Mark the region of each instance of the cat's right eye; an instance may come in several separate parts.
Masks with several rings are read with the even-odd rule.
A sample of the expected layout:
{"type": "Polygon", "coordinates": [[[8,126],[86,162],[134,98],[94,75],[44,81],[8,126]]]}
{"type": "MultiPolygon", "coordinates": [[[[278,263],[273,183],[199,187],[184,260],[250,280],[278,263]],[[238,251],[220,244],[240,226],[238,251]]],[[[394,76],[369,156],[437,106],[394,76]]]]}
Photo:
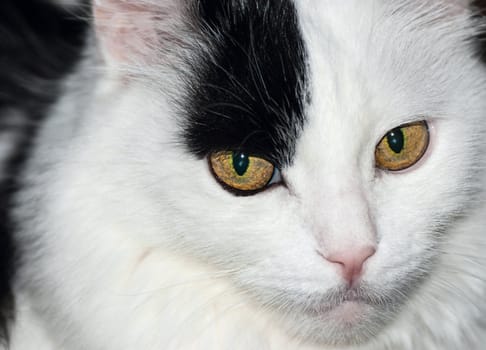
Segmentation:
{"type": "Polygon", "coordinates": [[[210,166],[215,177],[224,187],[239,195],[250,195],[263,190],[272,184],[281,182],[280,172],[271,162],[261,157],[249,155],[244,152],[226,151],[215,152],[210,155],[209,160],[210,166]]]}
{"type": "Polygon", "coordinates": [[[389,131],[382,139],[376,147],[375,154],[375,158],[376,166],[380,169],[391,171],[398,171],[406,169],[416,164],[424,156],[429,144],[429,131],[427,123],[424,120],[419,122],[403,125],[389,131]]]}

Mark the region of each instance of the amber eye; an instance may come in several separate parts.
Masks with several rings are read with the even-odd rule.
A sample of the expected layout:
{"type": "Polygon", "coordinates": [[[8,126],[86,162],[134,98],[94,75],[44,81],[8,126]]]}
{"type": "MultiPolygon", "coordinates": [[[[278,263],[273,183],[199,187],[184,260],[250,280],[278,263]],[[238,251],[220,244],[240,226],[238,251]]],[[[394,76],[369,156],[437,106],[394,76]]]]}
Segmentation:
{"type": "Polygon", "coordinates": [[[424,120],[420,122],[414,123],[401,126],[390,131],[385,135],[377,146],[375,152],[375,159],[377,167],[384,170],[395,171],[403,170],[412,166],[420,160],[427,150],[429,143],[429,133],[427,124],[424,120]]]}
{"type": "Polygon", "coordinates": [[[209,159],[211,168],[215,176],[222,184],[243,194],[250,194],[263,189],[270,184],[276,170],[275,166],[265,159],[258,157],[249,155],[243,152],[222,151],[211,154],[209,159]]]}

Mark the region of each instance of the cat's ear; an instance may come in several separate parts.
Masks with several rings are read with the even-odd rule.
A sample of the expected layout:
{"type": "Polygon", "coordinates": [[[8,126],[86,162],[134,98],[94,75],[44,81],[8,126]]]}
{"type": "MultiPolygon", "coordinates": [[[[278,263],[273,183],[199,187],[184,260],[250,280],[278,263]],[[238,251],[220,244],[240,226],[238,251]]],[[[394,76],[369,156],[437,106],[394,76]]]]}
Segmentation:
{"type": "Polygon", "coordinates": [[[128,0],[93,0],[93,10],[96,32],[100,48],[108,64],[129,64],[133,62],[144,63],[152,62],[172,45],[177,43],[177,32],[181,25],[183,13],[181,0],[142,0],[138,1],[128,0]]]}
{"type": "Polygon", "coordinates": [[[472,3],[474,1],[470,0],[447,0],[447,2],[453,3],[459,6],[465,7],[469,7],[472,3]]]}
{"type": "Polygon", "coordinates": [[[443,0],[445,4],[447,4],[449,5],[451,9],[456,10],[452,12],[459,12],[469,8],[472,5],[473,1],[474,0],[443,0]]]}
{"type": "Polygon", "coordinates": [[[441,18],[445,20],[449,20],[454,17],[461,16],[469,17],[471,12],[471,8],[475,0],[432,0],[431,2],[433,13],[435,13],[441,18]]]}

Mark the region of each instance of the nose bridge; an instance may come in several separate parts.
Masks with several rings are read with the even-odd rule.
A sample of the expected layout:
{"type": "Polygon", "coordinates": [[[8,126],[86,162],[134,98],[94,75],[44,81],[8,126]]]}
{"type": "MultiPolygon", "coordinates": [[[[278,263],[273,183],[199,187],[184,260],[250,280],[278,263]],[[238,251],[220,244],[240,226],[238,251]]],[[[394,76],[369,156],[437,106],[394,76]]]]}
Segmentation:
{"type": "Polygon", "coordinates": [[[325,253],[330,253],[347,249],[354,249],[365,246],[376,246],[376,237],[375,228],[370,213],[369,204],[362,187],[357,179],[350,179],[340,178],[339,183],[327,184],[328,190],[320,194],[321,198],[326,204],[321,208],[322,212],[318,214],[317,225],[315,232],[321,249],[325,253]]]}

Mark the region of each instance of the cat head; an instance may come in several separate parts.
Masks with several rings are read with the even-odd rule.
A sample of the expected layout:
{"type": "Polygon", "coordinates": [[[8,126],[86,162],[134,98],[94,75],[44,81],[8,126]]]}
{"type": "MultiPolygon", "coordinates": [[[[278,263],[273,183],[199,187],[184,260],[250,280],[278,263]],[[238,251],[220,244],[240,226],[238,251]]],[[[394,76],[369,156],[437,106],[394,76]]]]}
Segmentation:
{"type": "Polygon", "coordinates": [[[306,341],[327,344],[361,343],[370,339],[396,318],[413,293],[419,293],[423,280],[433,280],[441,244],[454,222],[471,205],[482,165],[484,93],[484,72],[473,52],[472,39],[477,33],[466,4],[459,1],[272,1],[146,1],[100,0],[94,6],[97,35],[113,91],[105,100],[116,106],[104,111],[113,122],[119,152],[115,157],[130,169],[113,175],[123,186],[116,195],[132,198],[126,206],[140,226],[135,238],[153,247],[164,246],[222,272],[241,293],[274,316],[289,333],[306,341]]]}

